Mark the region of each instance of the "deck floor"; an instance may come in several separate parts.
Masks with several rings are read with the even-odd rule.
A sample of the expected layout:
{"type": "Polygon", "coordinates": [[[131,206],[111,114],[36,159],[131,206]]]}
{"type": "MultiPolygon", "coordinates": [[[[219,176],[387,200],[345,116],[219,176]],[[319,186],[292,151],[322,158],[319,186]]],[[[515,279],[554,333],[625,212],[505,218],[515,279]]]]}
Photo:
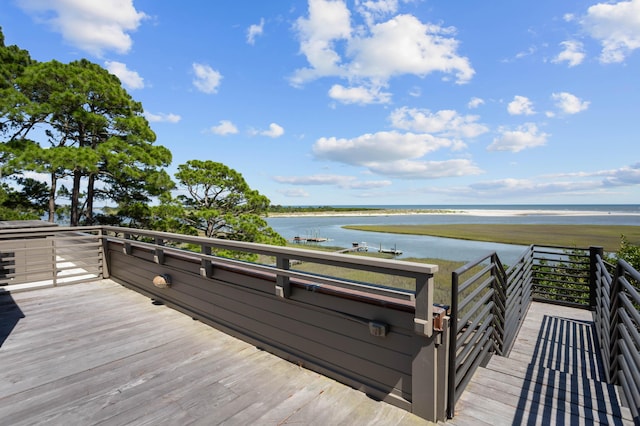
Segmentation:
{"type": "Polygon", "coordinates": [[[478,369],[456,405],[456,416],[449,423],[460,425],[533,425],[556,424],[576,425],[589,424],[618,425],[633,424],[630,410],[619,406],[615,388],[605,383],[594,329],[591,311],[533,302],[508,358],[493,356],[487,367],[478,369]]]}
{"type": "Polygon", "coordinates": [[[429,423],[401,409],[369,398],[363,393],[281,359],[166,307],[152,304],[149,299],[108,280],[33,291],[0,296],[0,423],[10,425],[56,424],[73,425],[177,424],[184,425],[243,424],[280,425],[288,424],[420,425],[429,423]]]}

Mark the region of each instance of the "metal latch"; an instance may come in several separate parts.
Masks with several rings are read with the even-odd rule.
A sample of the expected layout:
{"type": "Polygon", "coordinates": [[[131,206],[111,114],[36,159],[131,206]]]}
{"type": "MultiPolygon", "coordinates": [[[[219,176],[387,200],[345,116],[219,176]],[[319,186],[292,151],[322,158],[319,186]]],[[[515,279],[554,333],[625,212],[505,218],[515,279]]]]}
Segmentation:
{"type": "Polygon", "coordinates": [[[433,305],[433,330],[438,331],[444,331],[444,320],[447,315],[447,307],[443,306],[433,305]]]}

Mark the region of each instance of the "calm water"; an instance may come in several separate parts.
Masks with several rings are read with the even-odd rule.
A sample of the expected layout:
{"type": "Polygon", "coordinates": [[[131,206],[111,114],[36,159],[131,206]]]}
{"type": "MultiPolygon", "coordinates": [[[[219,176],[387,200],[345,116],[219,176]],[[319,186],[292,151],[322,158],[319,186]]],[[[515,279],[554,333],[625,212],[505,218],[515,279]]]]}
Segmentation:
{"type": "Polygon", "coordinates": [[[288,240],[296,236],[319,236],[329,238],[323,245],[350,247],[353,242],[365,242],[372,249],[396,247],[404,253],[399,258],[412,257],[470,261],[496,251],[504,263],[512,263],[525,251],[525,246],[470,241],[424,236],[416,236],[358,231],[342,229],[344,225],[379,224],[585,224],[608,225],[640,225],[640,205],[564,205],[560,206],[540,205],[524,205],[458,206],[366,206],[368,207],[418,209],[438,209],[464,211],[478,210],[482,215],[448,213],[444,214],[400,215],[362,217],[275,217],[267,219],[268,224],[288,240]],[[514,216],[485,216],[493,210],[508,210],[519,214],[514,216]],[[544,213],[526,214],[535,210],[544,210],[544,213]]]}

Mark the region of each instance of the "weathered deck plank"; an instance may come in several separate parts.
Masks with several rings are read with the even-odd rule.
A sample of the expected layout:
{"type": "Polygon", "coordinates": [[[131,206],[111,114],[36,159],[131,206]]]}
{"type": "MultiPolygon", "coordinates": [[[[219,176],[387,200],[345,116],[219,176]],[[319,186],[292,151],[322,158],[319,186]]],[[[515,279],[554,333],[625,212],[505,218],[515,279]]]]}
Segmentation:
{"type": "Polygon", "coordinates": [[[486,423],[497,425],[540,424],[605,424],[619,425],[634,424],[629,410],[619,406],[615,388],[602,381],[603,374],[595,341],[592,319],[590,311],[533,302],[508,358],[494,356],[485,368],[478,369],[456,405],[456,415],[450,423],[457,425],[473,425],[486,423]]]}
{"type": "Polygon", "coordinates": [[[39,290],[0,297],[0,319],[8,319],[12,323],[0,331],[0,366],[0,418],[3,424],[19,425],[44,424],[268,424],[430,424],[399,408],[368,398],[365,394],[267,353],[166,307],[152,304],[149,299],[107,280],[99,282],[39,290]]]}

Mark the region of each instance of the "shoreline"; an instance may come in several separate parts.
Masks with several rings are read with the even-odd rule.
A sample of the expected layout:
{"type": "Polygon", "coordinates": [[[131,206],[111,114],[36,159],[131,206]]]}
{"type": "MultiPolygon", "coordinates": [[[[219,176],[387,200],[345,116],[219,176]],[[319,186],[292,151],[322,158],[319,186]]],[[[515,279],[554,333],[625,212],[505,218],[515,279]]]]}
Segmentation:
{"type": "Polygon", "coordinates": [[[640,216],[640,213],[613,212],[593,211],[566,211],[537,209],[525,210],[485,209],[451,210],[433,210],[429,209],[421,210],[417,209],[405,210],[390,210],[382,209],[378,211],[367,211],[369,210],[344,212],[338,211],[308,212],[274,213],[269,213],[268,217],[274,218],[281,217],[289,218],[296,217],[365,217],[388,216],[427,215],[460,215],[473,216],[496,217],[509,217],[538,215],[547,216],[640,216]]]}

